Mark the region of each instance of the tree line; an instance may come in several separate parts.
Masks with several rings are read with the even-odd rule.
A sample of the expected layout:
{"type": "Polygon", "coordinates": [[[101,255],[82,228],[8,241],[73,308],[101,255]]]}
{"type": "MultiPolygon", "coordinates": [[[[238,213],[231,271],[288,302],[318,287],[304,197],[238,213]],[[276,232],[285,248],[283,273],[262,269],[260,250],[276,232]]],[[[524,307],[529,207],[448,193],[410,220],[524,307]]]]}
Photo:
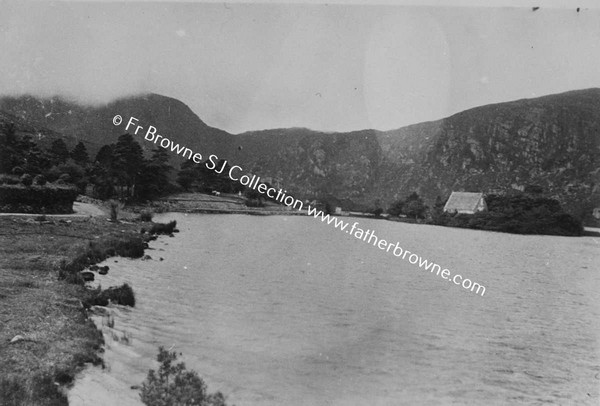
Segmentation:
{"type": "MultiPolygon", "coordinates": [[[[158,147],[145,156],[142,148],[132,135],[128,133],[121,135],[115,143],[102,146],[92,159],[85,145],[81,140],[70,150],[62,138],[54,139],[45,150],[28,135],[17,135],[14,124],[9,124],[0,130],[0,175],[0,183],[12,183],[19,182],[27,186],[34,184],[43,185],[49,182],[57,184],[74,184],[81,194],[87,194],[103,200],[115,198],[125,201],[148,201],[171,193],[183,191],[209,193],[216,191],[223,193],[244,193],[248,205],[262,206],[267,198],[258,192],[230,179],[228,175],[228,166],[220,173],[208,169],[204,162],[198,164],[186,159],[175,175],[175,170],[169,163],[169,152],[158,147]]],[[[223,167],[223,161],[219,161],[218,167],[223,167]]]]}
{"type": "Polygon", "coordinates": [[[48,182],[60,184],[74,184],[82,195],[91,187],[91,192],[96,198],[105,199],[116,197],[126,200],[147,200],[167,193],[170,189],[169,174],[173,169],[168,162],[168,153],[161,149],[156,149],[146,158],[141,147],[130,134],[122,134],[115,143],[102,146],[95,158],[91,159],[84,143],[80,141],[70,151],[62,138],[54,139],[48,148],[42,148],[28,135],[18,136],[14,124],[6,124],[0,135],[0,174],[3,174],[3,183],[9,183],[17,178],[26,186],[34,183],[42,186],[48,182]]]}

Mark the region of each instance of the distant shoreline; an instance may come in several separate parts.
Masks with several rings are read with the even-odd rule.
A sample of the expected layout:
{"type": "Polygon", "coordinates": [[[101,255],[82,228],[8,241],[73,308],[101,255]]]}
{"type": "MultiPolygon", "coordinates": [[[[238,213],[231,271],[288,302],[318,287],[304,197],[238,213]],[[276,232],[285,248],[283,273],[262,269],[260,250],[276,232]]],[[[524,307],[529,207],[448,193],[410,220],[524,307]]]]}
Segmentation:
{"type": "Polygon", "coordinates": [[[145,209],[149,209],[157,213],[172,212],[206,214],[236,214],[259,215],[306,215],[305,211],[294,210],[286,206],[276,204],[266,201],[263,207],[250,207],[246,206],[244,197],[232,194],[225,194],[217,196],[199,193],[184,193],[161,198],[143,205],[133,205],[126,208],[135,212],[139,212],[145,209]]]}

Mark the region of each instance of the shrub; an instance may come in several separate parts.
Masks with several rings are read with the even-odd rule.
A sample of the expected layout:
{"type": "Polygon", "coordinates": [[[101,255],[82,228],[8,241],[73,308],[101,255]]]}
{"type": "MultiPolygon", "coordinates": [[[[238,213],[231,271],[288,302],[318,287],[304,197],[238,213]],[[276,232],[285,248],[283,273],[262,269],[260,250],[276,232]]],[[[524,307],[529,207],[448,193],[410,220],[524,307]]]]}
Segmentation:
{"type": "Polygon", "coordinates": [[[107,203],[109,204],[110,214],[110,220],[114,222],[118,221],[118,215],[123,206],[124,205],[120,202],[116,200],[111,200],[107,203]]]}
{"type": "Polygon", "coordinates": [[[29,186],[32,184],[33,180],[30,174],[23,174],[20,179],[20,182],[25,186],[29,186]]]}
{"type": "Polygon", "coordinates": [[[77,189],[70,187],[66,187],[54,185],[46,185],[42,186],[36,185],[31,186],[2,184],[0,187],[0,212],[39,213],[44,213],[63,214],[72,213],[72,207],[77,195],[77,189]]]}
{"type": "Polygon", "coordinates": [[[20,184],[20,180],[18,176],[6,174],[0,174],[0,184],[6,184],[11,185],[20,184]]]}
{"type": "Polygon", "coordinates": [[[184,362],[175,364],[178,355],[174,352],[169,352],[160,346],[157,360],[161,364],[158,371],[150,370],[145,381],[142,385],[140,396],[143,403],[149,406],[183,405],[190,406],[226,406],[225,398],[221,392],[217,392],[213,394],[207,393],[207,386],[194,370],[187,371],[184,362]]]}
{"type": "Polygon", "coordinates": [[[154,214],[152,211],[148,210],[142,210],[139,217],[141,221],[148,222],[152,221],[153,216],[154,214]]]}
{"type": "Polygon", "coordinates": [[[111,287],[96,294],[90,299],[88,300],[88,304],[93,305],[103,306],[107,306],[109,302],[126,306],[135,307],[135,296],[133,290],[130,285],[126,283],[118,287],[111,287]]]}
{"type": "Polygon", "coordinates": [[[58,179],[63,182],[66,183],[70,183],[72,178],[71,177],[68,173],[64,173],[60,175],[58,179]]]}
{"type": "Polygon", "coordinates": [[[37,185],[44,186],[47,182],[46,177],[45,179],[44,175],[39,174],[34,177],[33,182],[34,183],[37,185]]]}
{"type": "Polygon", "coordinates": [[[174,220],[170,222],[165,224],[163,223],[154,223],[150,229],[148,234],[167,234],[167,235],[171,234],[175,231],[176,225],[176,221],[174,220]]]}
{"type": "Polygon", "coordinates": [[[376,218],[382,217],[381,216],[383,212],[383,209],[381,208],[377,208],[372,211],[372,212],[376,218]]]}

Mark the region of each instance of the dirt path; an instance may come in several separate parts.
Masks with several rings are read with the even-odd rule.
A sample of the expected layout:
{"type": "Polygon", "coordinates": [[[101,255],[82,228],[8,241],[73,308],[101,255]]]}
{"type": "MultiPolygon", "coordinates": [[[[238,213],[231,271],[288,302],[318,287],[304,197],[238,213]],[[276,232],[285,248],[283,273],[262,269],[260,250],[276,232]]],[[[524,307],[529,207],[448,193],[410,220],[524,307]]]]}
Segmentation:
{"type": "Polygon", "coordinates": [[[95,216],[106,216],[107,214],[103,209],[94,204],[78,202],[74,202],[73,209],[76,215],[95,216]]]}

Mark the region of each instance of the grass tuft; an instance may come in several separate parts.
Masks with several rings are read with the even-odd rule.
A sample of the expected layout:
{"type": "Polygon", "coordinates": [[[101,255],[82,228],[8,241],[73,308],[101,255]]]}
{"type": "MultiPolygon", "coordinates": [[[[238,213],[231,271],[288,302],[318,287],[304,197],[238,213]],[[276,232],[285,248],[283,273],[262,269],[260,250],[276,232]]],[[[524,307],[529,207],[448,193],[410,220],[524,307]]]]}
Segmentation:
{"type": "Polygon", "coordinates": [[[148,233],[152,235],[155,234],[164,234],[169,235],[176,231],[176,224],[177,224],[175,220],[174,220],[168,223],[154,223],[150,229],[148,233]]]}
{"type": "Polygon", "coordinates": [[[145,209],[141,211],[139,217],[140,221],[147,222],[151,222],[154,215],[154,213],[150,210],[145,209]]]}
{"type": "Polygon", "coordinates": [[[97,291],[92,291],[92,297],[87,300],[87,304],[97,306],[106,306],[110,303],[133,307],[135,306],[135,296],[132,287],[126,283],[118,287],[111,287],[105,290],[97,291]]]}

